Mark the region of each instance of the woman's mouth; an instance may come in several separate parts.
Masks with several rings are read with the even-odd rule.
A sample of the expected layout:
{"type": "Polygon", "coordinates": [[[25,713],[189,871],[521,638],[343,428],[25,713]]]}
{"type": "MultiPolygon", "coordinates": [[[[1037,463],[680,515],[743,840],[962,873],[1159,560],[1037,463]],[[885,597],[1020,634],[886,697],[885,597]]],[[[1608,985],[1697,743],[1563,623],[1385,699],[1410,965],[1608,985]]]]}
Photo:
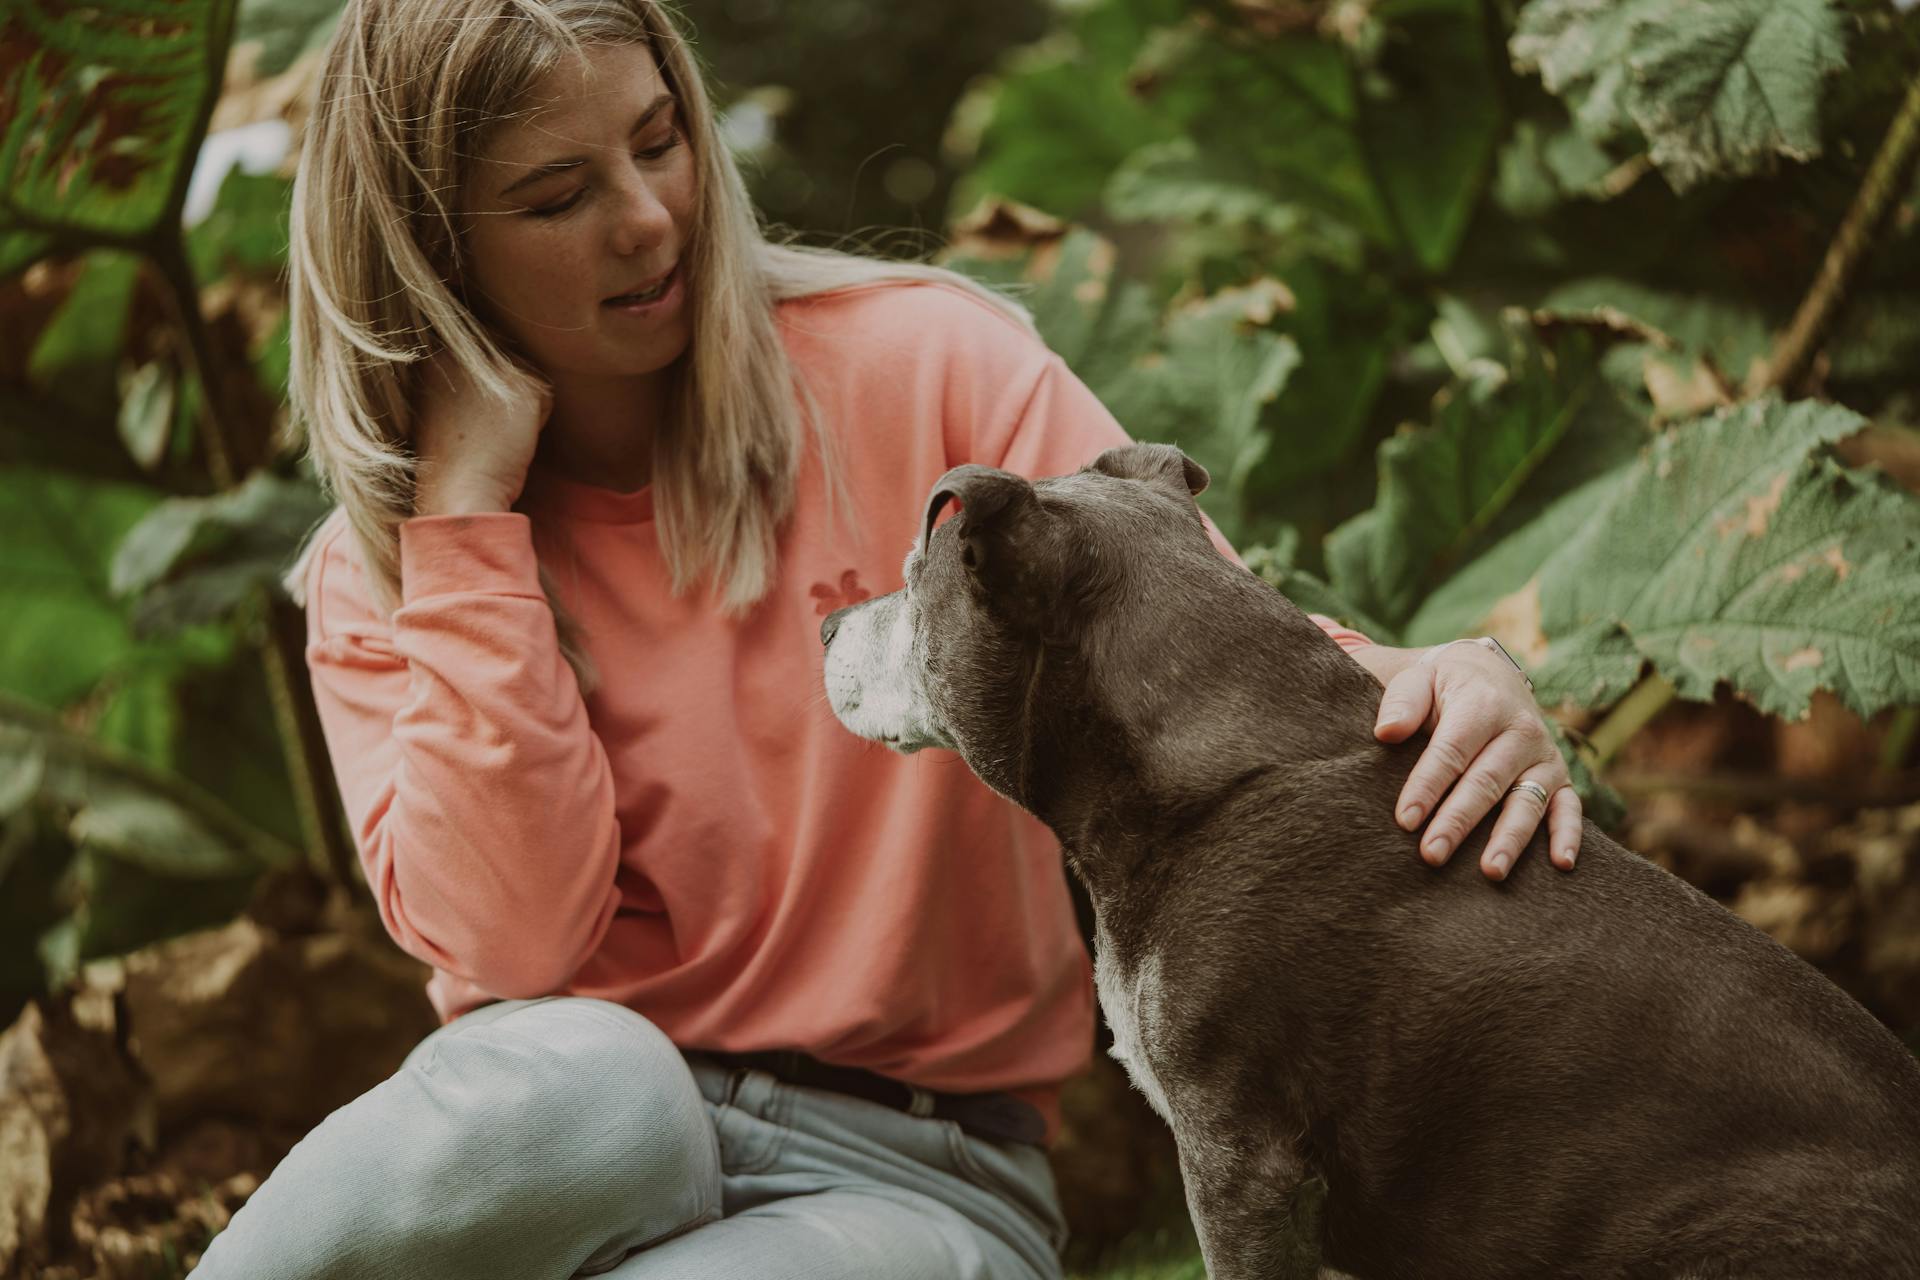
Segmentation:
{"type": "Polygon", "coordinates": [[[601,305],[626,310],[644,309],[663,300],[679,281],[678,265],[661,277],[649,287],[604,300],[601,305]]]}

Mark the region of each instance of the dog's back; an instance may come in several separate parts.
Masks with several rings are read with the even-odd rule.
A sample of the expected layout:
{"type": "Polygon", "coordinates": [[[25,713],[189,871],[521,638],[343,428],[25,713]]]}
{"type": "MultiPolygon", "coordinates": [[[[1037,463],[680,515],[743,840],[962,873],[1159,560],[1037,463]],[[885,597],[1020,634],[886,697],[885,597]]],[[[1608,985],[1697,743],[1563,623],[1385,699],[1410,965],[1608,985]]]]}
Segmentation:
{"type": "MultiPolygon", "coordinates": [[[[1219,953],[1232,928],[1175,931],[1161,969],[1206,977],[1184,1020],[1200,1028],[1228,1002],[1245,1011],[1247,990],[1275,991],[1246,1054],[1261,1065],[1226,1086],[1300,1098],[1307,1156],[1327,1182],[1321,1241],[1327,1262],[1360,1276],[1453,1277],[1920,1276],[1920,1066],[1878,1022],[1789,951],[1588,825],[1578,870],[1567,876],[1548,866],[1542,835],[1506,882],[1491,886],[1475,870],[1487,825],[1439,872],[1424,866],[1387,814],[1418,745],[1352,752],[1282,781],[1265,799],[1266,821],[1244,811],[1208,858],[1207,876],[1245,884],[1246,929],[1274,944],[1236,960],[1219,953]]],[[[1183,913],[1179,883],[1166,888],[1164,925],[1183,913]]]]}

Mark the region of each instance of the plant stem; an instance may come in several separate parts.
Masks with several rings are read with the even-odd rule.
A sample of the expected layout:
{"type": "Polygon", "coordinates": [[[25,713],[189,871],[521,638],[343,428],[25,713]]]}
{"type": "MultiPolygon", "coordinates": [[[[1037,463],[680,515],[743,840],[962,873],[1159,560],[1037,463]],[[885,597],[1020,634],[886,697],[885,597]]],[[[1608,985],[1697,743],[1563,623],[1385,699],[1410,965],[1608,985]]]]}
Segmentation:
{"type": "Polygon", "coordinates": [[[1663,677],[1656,672],[1648,675],[1612,708],[1605,720],[1588,735],[1588,743],[1593,755],[1592,767],[1597,771],[1604,768],[1627,741],[1658,714],[1675,696],[1674,687],[1663,677]]]}
{"type": "MultiPolygon", "coordinates": [[[[1762,383],[1748,388],[1749,395],[1772,389],[1789,395],[1799,390],[1845,302],[1847,291],[1888,217],[1897,197],[1904,193],[1920,151],[1920,78],[1914,79],[1826,255],[1821,268],[1788,329],[1777,344],[1762,383]]],[[[1648,675],[1611,711],[1590,737],[1600,767],[1675,696],[1674,687],[1656,672],[1648,675]]]]}
{"type": "MultiPolygon", "coordinates": [[[[308,686],[303,678],[305,631],[300,610],[261,591],[264,632],[261,649],[272,708],[301,827],[316,869],[331,884],[353,889],[353,855],[335,809],[326,748],[308,686]]],[[[148,249],[167,285],[166,293],[185,338],[204,407],[202,436],[215,483],[221,489],[231,488],[238,479],[235,465],[238,425],[223,364],[217,355],[200,308],[199,294],[177,230],[148,249]]]]}
{"type": "Polygon", "coordinates": [[[1799,390],[1846,299],[1847,290],[1899,196],[1903,195],[1920,151],[1920,77],[1912,83],[1854,201],[1835,236],[1814,283],[1772,356],[1764,385],[1792,394],[1799,390]]]}

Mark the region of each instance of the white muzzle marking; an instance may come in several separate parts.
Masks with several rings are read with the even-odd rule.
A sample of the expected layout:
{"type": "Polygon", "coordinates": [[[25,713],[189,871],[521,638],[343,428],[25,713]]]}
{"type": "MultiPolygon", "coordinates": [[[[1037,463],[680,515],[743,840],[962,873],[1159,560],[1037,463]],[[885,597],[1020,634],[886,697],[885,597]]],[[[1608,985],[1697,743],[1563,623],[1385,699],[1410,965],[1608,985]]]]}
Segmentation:
{"type": "Polygon", "coordinates": [[[952,742],[937,722],[925,692],[921,655],[914,639],[905,590],[864,602],[846,614],[825,653],[825,683],[831,707],[843,725],[858,736],[883,743],[904,754],[932,746],[951,748],[952,742]]]}

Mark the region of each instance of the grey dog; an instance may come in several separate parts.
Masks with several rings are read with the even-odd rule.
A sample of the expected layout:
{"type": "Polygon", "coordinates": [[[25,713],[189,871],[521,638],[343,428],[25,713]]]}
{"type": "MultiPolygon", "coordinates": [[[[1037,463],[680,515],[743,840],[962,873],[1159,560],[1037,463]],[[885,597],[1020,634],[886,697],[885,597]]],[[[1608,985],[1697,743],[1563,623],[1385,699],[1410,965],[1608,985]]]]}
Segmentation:
{"type": "Polygon", "coordinates": [[[1424,866],[1391,809],[1423,742],[1383,745],[1371,735],[1381,689],[1288,600],[1215,551],[1193,501],[1206,473],[1174,448],[1140,445],[1106,453],[1076,475],[1035,482],[979,466],[956,467],[935,486],[902,590],[833,614],[823,626],[829,701],[850,730],[901,749],[955,749],[982,780],[1050,825],[1096,908],[1096,982],[1120,1059],[1173,1131],[1206,1266],[1216,1280],[1293,1275],[1302,1252],[1353,1276],[1431,1279],[1920,1277],[1920,1068],[1900,1043],[1859,1006],[1784,948],[1587,823],[1576,872],[1549,868],[1542,833],[1505,882],[1487,883],[1474,868],[1491,824],[1484,822],[1445,870],[1424,866]],[[1298,1212],[1309,1178],[1325,1186],[1318,1215],[1298,1212]],[[961,514],[934,527],[950,499],[961,514]]]}

